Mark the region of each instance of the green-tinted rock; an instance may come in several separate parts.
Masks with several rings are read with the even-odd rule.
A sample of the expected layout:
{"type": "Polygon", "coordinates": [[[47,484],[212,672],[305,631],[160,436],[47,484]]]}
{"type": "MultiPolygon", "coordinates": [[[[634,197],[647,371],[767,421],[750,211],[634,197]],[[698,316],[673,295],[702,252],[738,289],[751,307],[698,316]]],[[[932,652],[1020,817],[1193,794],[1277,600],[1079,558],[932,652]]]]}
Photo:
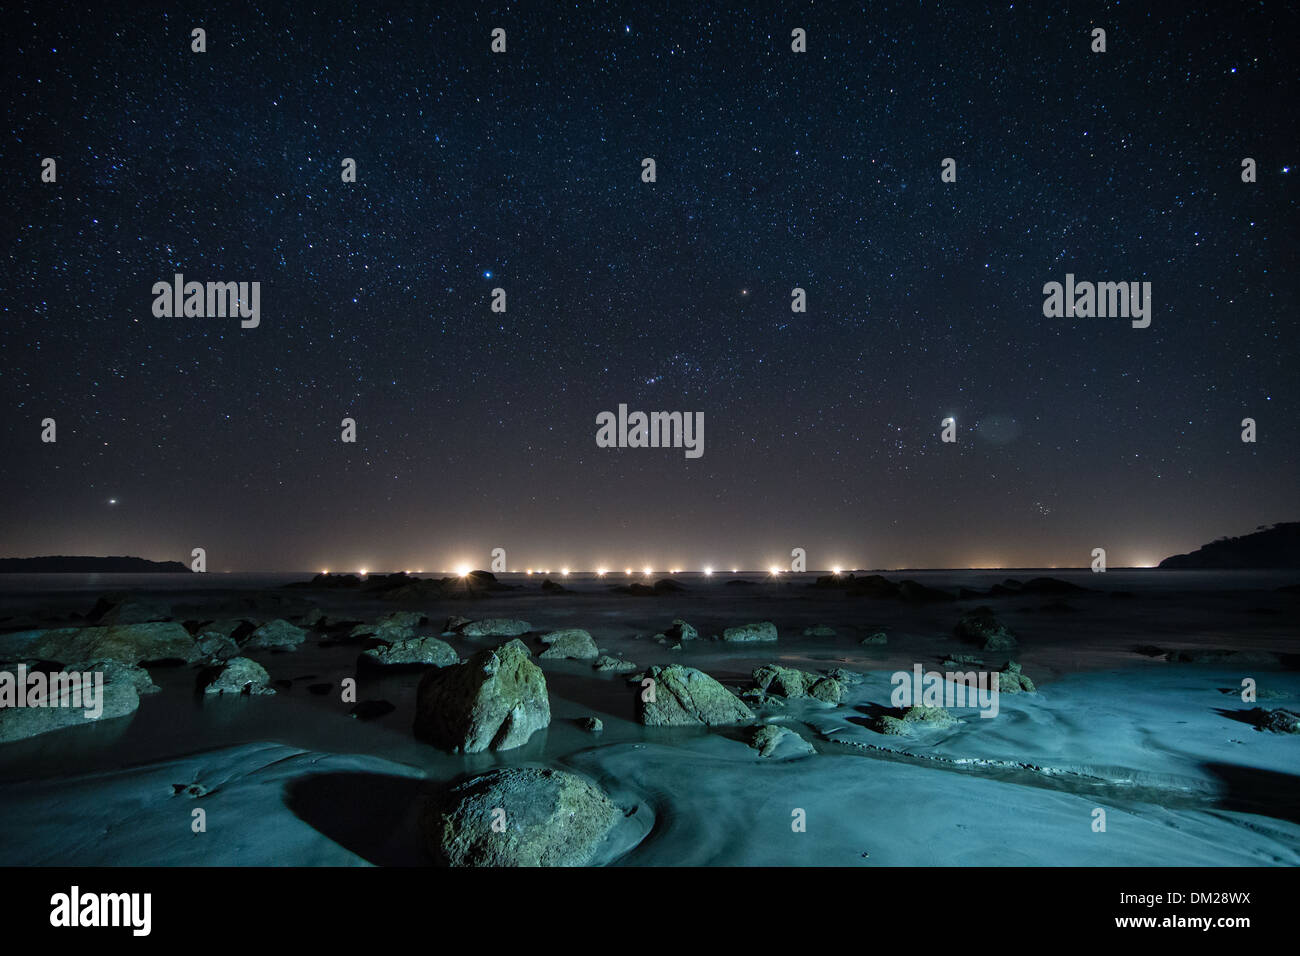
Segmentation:
{"type": "Polygon", "coordinates": [[[524,745],[534,732],[549,725],[550,709],[545,677],[540,667],[533,662],[526,646],[516,638],[498,648],[481,650],[462,663],[425,673],[418,687],[414,728],[417,736],[435,745],[454,752],[474,753],[489,749],[504,750],[524,745]]]}
{"type": "Polygon", "coordinates": [[[620,809],[593,783],[570,772],[523,767],[496,770],[460,783],[426,803],[420,819],[427,848],[433,857],[452,866],[581,866],[590,864],[621,817],[620,809]]]}
{"type": "Polygon", "coordinates": [[[648,677],[654,681],[654,701],[646,701],[644,692],[637,697],[637,715],[640,722],[647,726],[721,725],[745,722],[753,718],[753,713],[721,684],[708,675],[696,669],[675,664],[663,668],[655,666],[649,669],[648,677]]]}

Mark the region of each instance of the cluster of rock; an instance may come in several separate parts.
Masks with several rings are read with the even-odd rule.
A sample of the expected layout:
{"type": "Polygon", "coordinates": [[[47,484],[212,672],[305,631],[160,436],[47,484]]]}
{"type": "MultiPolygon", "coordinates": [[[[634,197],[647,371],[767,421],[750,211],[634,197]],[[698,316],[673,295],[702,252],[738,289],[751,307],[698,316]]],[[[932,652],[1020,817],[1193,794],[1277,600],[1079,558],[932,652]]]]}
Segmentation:
{"type": "Polygon", "coordinates": [[[775,664],[768,664],[755,669],[752,674],[753,688],[744,694],[761,704],[767,702],[769,698],[775,697],[787,700],[809,698],[830,704],[839,704],[843,699],[845,692],[844,683],[837,678],[775,664]]]}
{"type": "Polygon", "coordinates": [[[937,706],[915,705],[903,709],[896,714],[887,714],[877,717],[874,722],[874,729],[881,734],[910,736],[920,731],[946,729],[955,726],[961,722],[945,709],[937,706]]]}

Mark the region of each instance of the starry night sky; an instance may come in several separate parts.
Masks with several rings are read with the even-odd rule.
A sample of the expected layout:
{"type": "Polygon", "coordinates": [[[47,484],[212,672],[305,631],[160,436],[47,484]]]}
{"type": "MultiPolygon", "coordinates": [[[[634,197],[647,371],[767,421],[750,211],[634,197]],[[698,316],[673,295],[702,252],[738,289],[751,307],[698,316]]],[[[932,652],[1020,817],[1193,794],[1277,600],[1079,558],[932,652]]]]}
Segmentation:
{"type": "Polygon", "coordinates": [[[0,305],[0,524],[3,554],[132,554],[183,561],[201,545],[211,571],[487,566],[491,547],[505,547],[510,566],[765,567],[803,546],[810,567],[1086,566],[1092,547],[1107,547],[1111,566],[1151,563],[1214,538],[1297,517],[1297,132],[1296,8],[1279,3],[1226,4],[1213,16],[1186,4],[844,3],[267,4],[67,4],[45,0],[10,8],[3,31],[6,189],[0,305]],[[595,416],[622,403],[633,409],[705,412],[705,454],[595,447],[595,416]],[[1043,318],[1043,285],[1070,272],[1080,280],[1153,282],[1153,324],[1142,331],[1120,318],[1043,318]],[[151,287],[181,271],[189,281],[261,281],[261,327],[225,318],[154,318],[151,287]],[[957,445],[939,442],[941,418],[959,424],[957,445]],[[1108,53],[1090,53],[1092,27],[1107,29],[1108,53]],[[792,28],[808,30],[808,54],[790,52],[792,28]],[[58,160],[58,183],[39,181],[44,156],[58,160]],[[340,182],[342,158],[358,160],[358,183],[340,182]],[[508,53],[490,53],[491,29],[507,30],[508,53]],[[1245,416],[1258,420],[1258,444],[1240,442],[1245,416]],[[793,287],[808,291],[807,314],[790,312],[793,287]],[[345,416],[358,421],[358,443],[339,441],[345,416]],[[189,52],[194,26],[207,30],[207,53],[189,52]],[[1240,182],[1245,156],[1258,160],[1258,183],[1240,182]],[[957,159],[957,183],[940,182],[940,161],[957,159]],[[44,417],[57,420],[58,443],[40,443],[44,417]],[[505,315],[489,311],[495,286],[509,295],[505,315]],[[656,158],[658,182],[640,181],[645,156],[656,158]]]}

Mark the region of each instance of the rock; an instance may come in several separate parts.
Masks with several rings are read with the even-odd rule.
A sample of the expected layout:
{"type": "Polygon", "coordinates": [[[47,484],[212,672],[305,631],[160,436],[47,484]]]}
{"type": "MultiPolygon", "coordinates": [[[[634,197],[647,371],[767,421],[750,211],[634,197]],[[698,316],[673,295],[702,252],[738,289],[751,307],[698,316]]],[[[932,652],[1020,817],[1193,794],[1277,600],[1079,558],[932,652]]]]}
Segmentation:
{"type": "Polygon", "coordinates": [[[954,630],[959,638],[979,643],[983,651],[992,651],[1013,649],[1018,645],[1014,635],[998,621],[990,607],[980,606],[965,613],[954,630]]]}
{"type": "Polygon", "coordinates": [[[86,618],[93,623],[101,625],[123,625],[165,621],[169,620],[172,615],[170,606],[157,600],[140,597],[124,592],[101,596],[86,618]]]}
{"type": "Polygon", "coordinates": [[[415,636],[413,627],[390,622],[380,622],[373,625],[363,623],[352,628],[348,635],[348,640],[370,639],[388,644],[409,640],[415,636]]]}
{"type": "Polygon", "coordinates": [[[844,696],[844,685],[836,679],[775,664],[768,664],[755,669],[753,675],[754,687],[764,695],[768,694],[791,699],[811,697],[826,703],[838,704],[844,696]]]}
{"type": "Polygon", "coordinates": [[[672,642],[683,642],[699,638],[698,630],[683,619],[678,618],[673,620],[669,628],[665,631],[664,636],[672,642]]]}
{"type": "Polygon", "coordinates": [[[350,710],[350,716],[356,719],[369,720],[378,718],[394,711],[396,707],[389,701],[377,699],[361,701],[350,710]]]}
{"type": "Polygon", "coordinates": [[[541,589],[546,592],[554,594],[571,593],[569,589],[548,578],[542,582],[541,589]]]}
{"type": "Polygon", "coordinates": [[[590,634],[582,629],[563,629],[543,634],[539,639],[542,643],[549,644],[548,648],[540,654],[540,659],[568,659],[591,660],[599,657],[599,652],[590,634]]]}
{"type": "Polygon", "coordinates": [[[764,621],[728,628],[723,631],[722,639],[726,642],[735,643],[774,642],[778,640],[777,629],[771,621],[764,621]]]}
{"type": "Polygon", "coordinates": [[[772,724],[768,724],[755,729],[749,738],[749,745],[758,751],[760,757],[768,758],[777,755],[784,757],[802,756],[815,753],[815,749],[797,733],[787,728],[772,724]]]}
{"type": "Polygon", "coordinates": [[[460,662],[459,656],[450,645],[436,637],[416,637],[366,649],[361,654],[357,662],[362,664],[380,666],[433,665],[439,667],[451,666],[460,662]]]}
{"type": "Polygon", "coordinates": [[[1009,661],[1006,666],[999,674],[999,692],[1010,693],[1018,693],[1022,691],[1030,693],[1036,692],[1036,688],[1032,680],[1026,675],[1021,672],[1020,665],[1014,661],[1009,661]]]}
{"type": "Polygon", "coordinates": [[[1277,733],[1300,734],[1300,714],[1281,708],[1272,710],[1256,707],[1246,714],[1259,730],[1277,733]]]}
{"type": "Polygon", "coordinates": [[[245,657],[235,657],[217,666],[206,668],[200,674],[198,684],[203,693],[209,695],[267,695],[276,693],[269,685],[270,681],[269,674],[261,665],[245,657]]]}
{"type": "Polygon", "coordinates": [[[946,658],[942,661],[942,666],[949,668],[974,667],[982,668],[985,665],[982,659],[969,655],[953,655],[946,658]]]}
{"type": "Polygon", "coordinates": [[[861,683],[864,679],[862,675],[842,667],[836,667],[828,671],[828,676],[836,680],[845,685],[861,683]]]}
{"type": "Polygon", "coordinates": [[[226,635],[213,631],[205,631],[198,634],[195,639],[195,647],[198,658],[202,659],[223,661],[239,655],[239,648],[236,642],[226,635]]]}
{"type": "Polygon", "coordinates": [[[955,596],[947,592],[926,586],[912,580],[904,580],[898,583],[897,596],[904,601],[911,603],[927,603],[951,601],[957,600],[955,596]]]}
{"type": "Polygon", "coordinates": [[[241,643],[241,647],[245,649],[295,648],[306,640],[306,631],[282,619],[275,619],[253,630],[241,643]]]}
{"type": "Polygon", "coordinates": [[[834,637],[838,634],[834,628],[827,625],[816,625],[804,629],[803,636],[807,637],[824,638],[834,637]]]}
{"type": "Polygon", "coordinates": [[[600,655],[593,664],[593,669],[603,672],[613,671],[619,673],[630,673],[636,671],[639,667],[633,662],[619,659],[609,655],[600,655]]]}
{"type": "Polygon", "coordinates": [[[104,673],[106,681],[128,681],[135,689],[138,695],[143,696],[160,692],[161,688],[154,683],[148,671],[138,665],[111,660],[109,661],[98,661],[65,667],[69,671],[73,670],[92,673],[98,671],[104,673]]]}
{"type": "Polygon", "coordinates": [[[864,638],[859,643],[864,646],[879,646],[888,644],[888,638],[886,632],[876,632],[864,638]]]}
{"type": "Polygon", "coordinates": [[[549,769],[520,767],[495,770],[455,785],[436,798],[427,801],[421,815],[421,827],[428,850],[434,858],[452,866],[582,866],[590,864],[623,814],[595,784],[575,774],[549,769]],[[503,819],[504,831],[496,833],[492,824],[503,819]]]}
{"type": "Polygon", "coordinates": [[[487,619],[467,622],[459,628],[459,632],[462,636],[470,638],[495,637],[516,637],[529,632],[533,629],[530,624],[522,620],[510,619],[487,619]]]}
{"type": "Polygon", "coordinates": [[[581,719],[578,724],[583,729],[592,733],[599,733],[603,731],[603,723],[598,717],[590,716],[581,719]]]}
{"type": "Polygon", "coordinates": [[[843,684],[839,681],[830,677],[824,677],[812,685],[807,693],[813,698],[828,704],[838,704],[842,701],[845,691],[843,684]]]}
{"type": "Polygon", "coordinates": [[[85,671],[66,671],[51,679],[51,672],[43,671],[42,689],[45,697],[64,702],[56,706],[31,706],[32,694],[36,687],[30,678],[34,672],[15,668],[5,671],[9,676],[0,679],[0,697],[8,705],[0,707],[0,743],[20,740],[59,730],[129,715],[139,708],[136,668],[114,661],[100,671],[89,671],[91,677],[85,678],[85,671]],[[17,706],[20,676],[24,682],[23,696],[28,706],[17,706]],[[76,696],[77,688],[83,693],[79,702],[76,696]]]}
{"type": "Polygon", "coordinates": [[[466,625],[471,623],[471,619],[458,615],[448,618],[443,629],[443,633],[452,632],[457,632],[466,625]]]}
{"type": "Polygon", "coordinates": [[[648,677],[654,680],[654,700],[647,701],[644,694],[636,696],[637,717],[642,724],[648,726],[721,725],[738,723],[753,719],[753,713],[721,684],[708,675],[696,669],[675,664],[664,668],[656,666],[649,668],[648,677]]]}
{"type": "Polygon", "coordinates": [[[818,675],[775,664],[768,664],[755,669],[752,674],[754,685],[757,689],[765,693],[788,698],[801,698],[807,696],[811,685],[820,679],[818,675]]]}
{"type": "Polygon", "coordinates": [[[874,729],[883,734],[890,735],[909,735],[921,730],[944,729],[957,725],[960,721],[943,708],[934,706],[915,705],[903,709],[901,718],[889,715],[880,716],[876,720],[874,729]]]}
{"type": "Polygon", "coordinates": [[[0,659],[35,659],[59,662],[110,660],[133,664],[171,660],[194,661],[198,655],[194,640],[184,626],[176,622],[151,623],[42,630],[17,632],[0,636],[0,659]]]}
{"type": "Polygon", "coordinates": [[[524,745],[534,732],[550,724],[550,708],[545,679],[541,668],[533,662],[526,646],[516,638],[496,649],[483,649],[462,663],[426,673],[418,686],[414,729],[417,736],[437,746],[457,752],[474,753],[488,749],[505,750],[524,745]]]}

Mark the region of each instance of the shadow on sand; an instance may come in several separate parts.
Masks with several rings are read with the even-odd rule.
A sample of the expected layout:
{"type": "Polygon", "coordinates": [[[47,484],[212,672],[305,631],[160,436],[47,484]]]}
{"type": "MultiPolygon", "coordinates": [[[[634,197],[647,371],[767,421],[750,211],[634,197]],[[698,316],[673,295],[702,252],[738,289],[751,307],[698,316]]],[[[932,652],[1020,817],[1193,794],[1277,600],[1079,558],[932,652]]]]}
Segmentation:
{"type": "Polygon", "coordinates": [[[428,786],[425,781],[397,776],[362,772],[334,772],[303,776],[286,784],[284,795],[285,804],[297,817],[331,840],[376,866],[429,866],[432,862],[424,853],[418,825],[420,798],[428,786]]]}

